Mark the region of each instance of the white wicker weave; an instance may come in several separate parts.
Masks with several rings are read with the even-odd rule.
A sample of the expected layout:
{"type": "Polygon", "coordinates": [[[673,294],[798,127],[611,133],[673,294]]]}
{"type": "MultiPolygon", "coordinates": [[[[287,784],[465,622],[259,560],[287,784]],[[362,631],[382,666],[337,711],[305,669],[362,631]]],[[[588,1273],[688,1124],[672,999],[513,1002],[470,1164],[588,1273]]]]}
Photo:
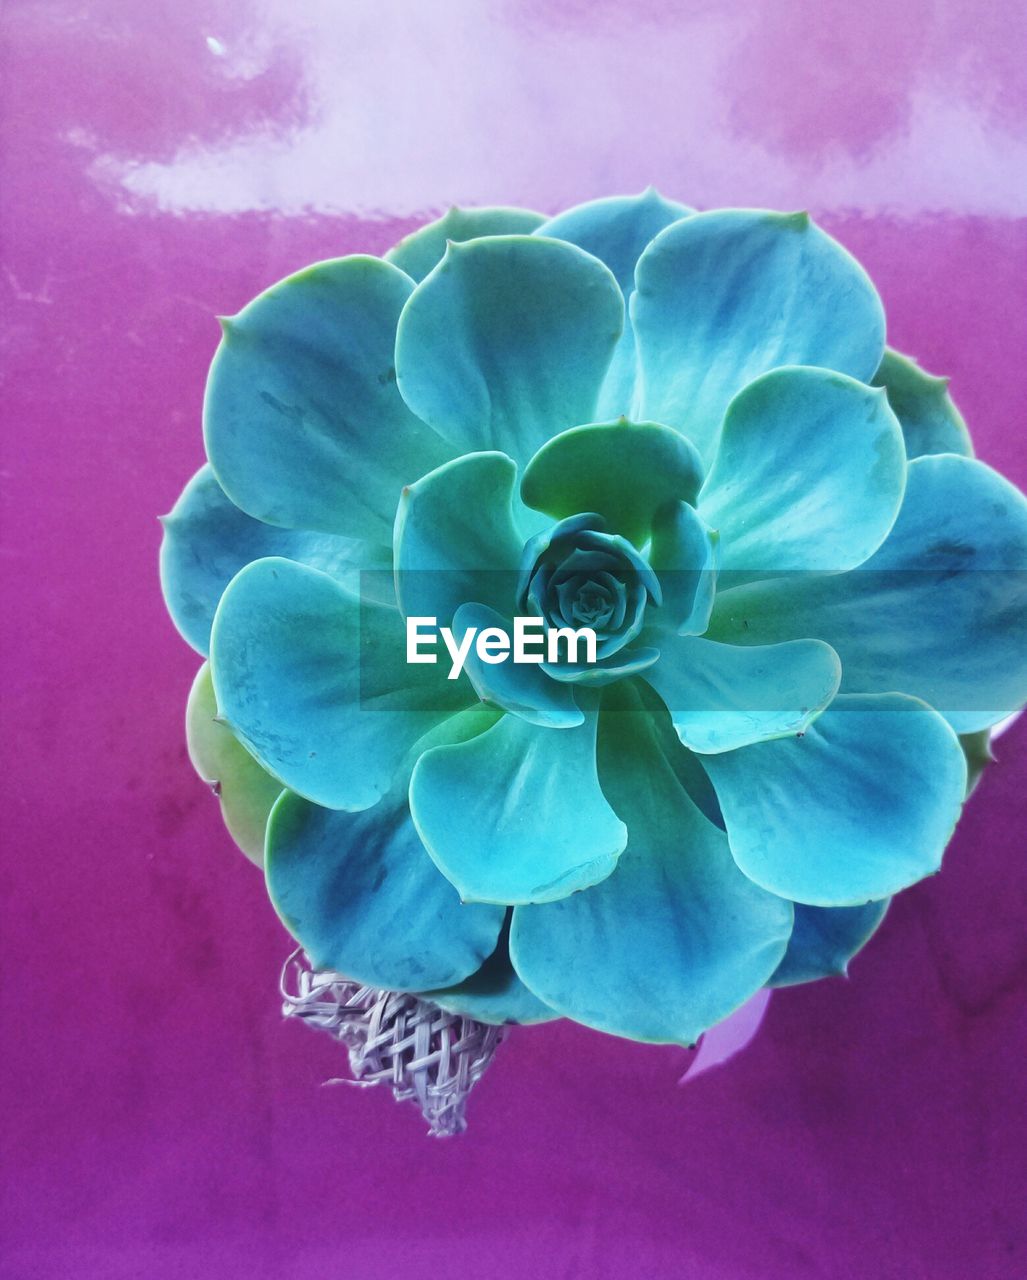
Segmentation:
{"type": "Polygon", "coordinates": [[[465,1131],[468,1094],[490,1064],[508,1029],[447,1012],[412,994],[367,987],[331,971],[316,971],[301,949],[287,959],[281,978],[284,1017],[297,1017],[310,1026],[324,1030],[348,1047],[350,1069],[356,1082],[366,1085],[388,1083],[397,1100],[417,1102],[433,1136],[451,1136],[465,1131]]]}

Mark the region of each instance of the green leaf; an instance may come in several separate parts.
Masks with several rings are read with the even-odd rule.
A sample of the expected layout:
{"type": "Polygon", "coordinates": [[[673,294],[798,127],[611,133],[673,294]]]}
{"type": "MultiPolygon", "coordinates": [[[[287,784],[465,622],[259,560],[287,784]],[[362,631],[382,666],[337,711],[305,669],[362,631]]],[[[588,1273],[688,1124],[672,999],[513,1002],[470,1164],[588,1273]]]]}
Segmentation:
{"type": "Polygon", "coordinates": [[[987,767],[996,760],[991,748],[992,729],[986,728],[970,734],[960,735],[960,742],[966,758],[968,775],[966,797],[970,797],[976,789],[987,767]]]}
{"type": "Polygon", "coordinates": [[[929,454],[953,453],[969,457],[973,456],[973,448],[968,430],[948,391],[949,379],[932,376],[919,367],[915,361],[887,347],[881,363],[872,380],[874,385],[885,388],[889,402],[902,428],[907,455],[910,459],[929,454]]]}
{"type": "Polygon", "coordinates": [[[574,427],[549,440],[529,462],[521,482],[522,501],[558,520],[584,512],[596,512],[605,518],[610,529],[641,546],[649,539],[655,510],[673,499],[694,504],[703,476],[702,463],[693,447],[676,430],[654,423],[632,423],[623,418],[618,421],[574,427]]]}
{"type": "Polygon", "coordinates": [[[190,690],[186,714],[186,738],[190,759],[199,777],[212,786],[219,798],[222,817],[232,838],[245,855],[258,866],[263,865],[265,833],[269,812],[283,790],[281,782],[266,772],[236,738],[226,724],[219,720],[209,663],[203,663],[190,690]]]}

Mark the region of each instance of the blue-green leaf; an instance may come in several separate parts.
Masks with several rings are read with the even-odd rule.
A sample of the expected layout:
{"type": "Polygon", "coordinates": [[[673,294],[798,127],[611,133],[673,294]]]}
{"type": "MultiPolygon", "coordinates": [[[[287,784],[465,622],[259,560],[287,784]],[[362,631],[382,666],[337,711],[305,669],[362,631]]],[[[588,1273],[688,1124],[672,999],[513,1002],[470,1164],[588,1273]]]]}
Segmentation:
{"type": "Polygon", "coordinates": [[[838,697],[801,737],[782,738],[703,758],[718,795],[735,861],[750,878],[773,893],[813,906],[853,906],[886,897],[938,870],[963,802],[967,770],[959,741],[942,717],[921,701],[897,693],[838,697]]]}
{"type": "Polygon", "coordinates": [[[280,558],[256,561],[238,574],[225,592],[214,621],[211,658],[216,699],[222,715],[260,763],[294,791],[325,807],[352,810],[370,808],[388,791],[396,768],[414,742],[448,715],[469,705],[475,697],[465,682],[446,680],[444,667],[407,664],[403,622],[397,610],[356,598],[328,575],[280,558]]]}
{"type": "MultiPolygon", "coordinates": [[[[635,287],[634,275],[637,261],[652,239],[667,226],[695,211],[676,202],[664,199],[653,187],[637,196],[619,196],[593,200],[564,211],[537,227],[536,234],[571,242],[603,261],[612,270],[628,304],[635,287]]],[[[599,417],[631,416],[636,392],[636,357],[633,327],[626,315],[625,325],[601,391],[598,412],[599,417]]]]}
{"type": "Polygon", "coordinates": [[[833,648],[817,640],[805,639],[772,646],[748,647],[723,644],[702,638],[662,635],[662,659],[643,675],[668,707],[676,732],[685,746],[702,754],[730,751],[758,742],[802,733],[830,703],[840,684],[841,667],[833,648]]]}
{"type": "MultiPolygon", "coordinates": [[[[576,705],[571,688],[554,681],[535,663],[515,663],[510,656],[501,662],[487,662],[478,656],[476,645],[469,650],[464,669],[477,694],[483,701],[520,717],[530,723],[545,727],[568,728],[583,724],[585,716],[576,705]]],[[[473,603],[460,606],[455,615],[453,631],[459,641],[468,628],[474,627],[479,634],[487,628],[495,628],[504,634],[512,647],[514,640],[514,628],[510,619],[483,605],[473,603]]],[[[532,652],[539,648],[537,641],[542,640],[541,631],[532,633],[532,652]]]]}
{"type": "Polygon", "coordinates": [[[462,455],[405,489],[395,518],[394,549],[397,599],[404,616],[436,617],[440,625],[449,625],[460,604],[476,601],[512,615],[523,543],[514,521],[513,505],[517,474],[516,465],[506,454],[491,452],[462,455]]]}
{"type": "Polygon", "coordinates": [[[753,885],[733,863],[724,833],[705,819],[692,802],[679,774],[679,762],[687,756],[666,721],[644,709],[635,691],[617,685],[604,696],[599,760],[603,785],[629,830],[629,844],[612,874],[601,883],[557,902],[515,908],[511,937],[511,959],[525,984],[555,1010],[597,1029],[643,1041],[693,1044],[706,1029],[728,1016],[768,980],[784,954],[792,926],[792,904],[753,885]]]}
{"type": "MultiPolygon", "coordinates": [[[[505,911],[499,906],[461,904],[457,893],[428,857],[410,819],[406,793],[409,767],[399,767],[392,787],[374,807],[353,814],[325,809],[287,792],[275,806],[268,826],[266,875],[270,896],[285,925],[319,968],[332,969],[365,984],[388,989],[416,990],[453,984],[476,972],[495,947],[505,911]]],[[[492,723],[489,714],[478,708],[454,717],[435,731],[434,741],[460,741],[492,723]]]]}
{"type": "Polygon", "coordinates": [[[410,802],[415,823],[429,852],[466,901],[517,903],[555,900],[602,880],[611,873],[626,841],[625,829],[608,804],[598,783],[595,756],[596,712],[589,711],[585,723],[577,728],[542,728],[507,714],[491,729],[469,743],[434,748],[420,757],[411,779],[410,802]]]}
{"type": "Polygon", "coordinates": [[[659,510],[653,523],[649,557],[650,566],[657,572],[663,598],[661,606],[649,612],[647,620],[656,633],[666,629],[681,636],[702,635],[708,627],[714,602],[719,563],[719,534],[707,526],[693,507],[684,502],[671,502],[659,510]]]}
{"type": "Polygon", "coordinates": [[[787,367],[771,371],[748,384],[728,405],[716,458],[697,505],[702,518],[721,535],[721,571],[733,586],[751,577],[792,570],[845,571],[862,563],[880,546],[896,519],[906,485],[906,461],[901,429],[883,391],[823,368],[787,367]]]}
{"type": "Polygon", "coordinates": [[[396,360],[400,390],[410,408],[461,452],[499,449],[523,464],[553,434],[594,418],[598,392],[623,325],[623,302],[615,280],[606,266],[573,245],[534,236],[499,236],[450,246],[444,259],[416,289],[405,307],[398,326],[396,360]]]}
{"type": "Polygon", "coordinates": [[[831,976],[845,976],[850,960],[869,940],[882,921],[890,902],[890,897],[859,906],[828,908],[796,904],[794,925],[787,952],[768,984],[776,988],[812,981],[831,976]]]}
{"type": "Polygon", "coordinates": [[[885,388],[889,402],[902,428],[907,455],[910,459],[929,454],[953,453],[969,457],[974,455],[968,430],[948,391],[949,379],[928,374],[913,360],[887,347],[882,361],[872,381],[874,385],[885,388]]]}
{"type": "Polygon", "coordinates": [[[460,983],[445,989],[425,992],[424,997],[445,1010],[492,1024],[536,1024],[557,1019],[559,1015],[540,1000],[523,983],[514,970],[509,957],[509,940],[510,918],[509,912],[495,950],[478,971],[460,983]]]}
{"type": "Polygon", "coordinates": [[[894,528],[878,552],[861,567],[843,575],[797,574],[718,593],[709,635],[735,643],[759,644],[813,635],[834,646],[843,664],[842,692],[859,693],[893,689],[913,694],[943,712],[959,733],[970,733],[995,723],[1027,700],[1027,498],[981,461],[950,455],[917,458],[909,464],[906,495],[894,528]]]}
{"type": "Polygon", "coordinates": [[[461,243],[486,236],[531,233],[545,221],[544,215],[529,210],[512,207],[481,207],[465,209],[454,206],[441,217],[419,228],[406,237],[384,255],[386,260],[402,270],[417,283],[425,278],[444,257],[448,242],[461,243]]]}
{"type": "Polygon", "coordinates": [[[660,659],[660,649],[650,646],[623,647],[607,657],[598,659],[596,663],[543,663],[543,669],[551,680],[584,687],[599,688],[651,669],[660,659]]]}
{"type": "Polygon", "coordinates": [[[606,197],[586,202],[565,210],[544,222],[536,229],[535,234],[574,243],[609,266],[626,297],[634,288],[635,269],[639,258],[650,242],[668,225],[692,214],[694,210],[680,203],[665,199],[652,186],[639,195],[606,197]]]}
{"type": "Polygon", "coordinates": [[[840,245],[801,214],[786,215],[757,210],[732,209],[699,214],[675,223],[659,234],[638,261],[632,310],[642,379],[638,415],[679,428],[711,462],[724,413],[732,397],[751,379],[781,365],[818,365],[867,381],[878,367],[884,347],[884,316],[879,298],[862,268],[840,245]]]}
{"type": "Polygon", "coordinates": [[[407,408],[396,387],[394,360],[395,326],[414,285],[404,273],[377,258],[353,256],[316,264],[272,286],[223,325],[224,335],[211,367],[204,406],[204,431],[208,457],[226,494],[247,513],[270,524],[353,536],[388,545],[400,489],[453,455],[451,449],[407,408]]]}
{"type": "Polygon", "coordinates": [[[187,642],[205,657],[209,651],[210,629],[219,600],[230,580],[248,563],[267,556],[278,556],[316,567],[358,589],[361,583],[361,570],[372,570],[362,578],[365,588],[372,584],[387,591],[378,590],[378,598],[387,603],[391,597],[391,553],[390,548],[330,534],[278,528],[248,516],[227,498],[207,464],[191,478],[169,515],[162,520],[164,532],[160,556],[160,574],[165,601],[174,623],[187,642]]]}

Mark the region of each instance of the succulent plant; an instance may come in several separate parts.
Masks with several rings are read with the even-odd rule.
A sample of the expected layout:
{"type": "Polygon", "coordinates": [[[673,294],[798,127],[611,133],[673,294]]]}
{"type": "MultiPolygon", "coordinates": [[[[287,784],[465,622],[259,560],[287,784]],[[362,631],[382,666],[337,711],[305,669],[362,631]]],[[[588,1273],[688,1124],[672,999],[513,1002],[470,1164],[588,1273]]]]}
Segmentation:
{"type": "Polygon", "coordinates": [[[322,261],[274,285],[224,324],[203,407],[208,464],[189,483],[167,521],[161,563],[167,607],[186,640],[206,657],[189,704],[189,745],[199,773],[218,782],[228,828],[264,871],[273,905],[315,965],[489,1021],[533,1022],[561,1016],[638,1041],[691,1043],[761,989],[840,973],[881,921],[890,896],[937,870],[967,792],[967,758],[986,759],[988,729],[1027,699],[1027,500],[975,457],[946,385],[885,346],[884,311],[857,261],[805,215],[734,209],[698,213],[650,192],[588,203],[551,218],[517,209],[453,210],[385,254],[322,261]],[[543,637],[583,627],[595,633],[595,661],[559,649],[522,664],[470,649],[457,679],[442,664],[408,662],[407,620],[432,617],[458,640],[489,633],[500,652],[520,620],[533,619],[543,637]]]}

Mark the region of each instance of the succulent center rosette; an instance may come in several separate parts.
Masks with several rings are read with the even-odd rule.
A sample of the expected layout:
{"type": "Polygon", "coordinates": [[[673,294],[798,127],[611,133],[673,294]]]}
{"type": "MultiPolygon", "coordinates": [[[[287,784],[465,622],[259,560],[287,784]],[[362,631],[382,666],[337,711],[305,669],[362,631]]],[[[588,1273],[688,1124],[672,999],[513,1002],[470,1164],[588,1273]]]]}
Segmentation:
{"type": "Polygon", "coordinates": [[[879,924],[891,895],[937,870],[967,791],[967,759],[981,760],[990,728],[1027,698],[1027,501],[978,459],[944,384],[885,346],[882,304],[859,264],[805,216],[737,209],[700,214],[649,193],[587,203],[549,220],[521,209],[453,210],[378,259],[359,255],[319,263],[273,286],[228,321],[210,373],[203,419],[208,458],[167,519],[161,573],[170,612],[186,639],[206,657],[188,705],[189,746],[200,774],[219,783],[224,816],[240,845],[264,868],[273,905],[315,964],[494,1022],[564,1017],[637,1040],[690,1043],[760,989],[839,973],[879,924]],[[409,649],[410,626],[434,623],[460,660],[409,649]],[[526,625],[538,641],[530,661],[511,657],[526,625]],[[594,654],[572,642],[583,629],[594,637],[594,654]]]}
{"type": "Polygon", "coordinates": [[[574,679],[599,683],[628,670],[639,670],[656,660],[656,651],[635,648],[622,655],[621,651],[639,636],[644,625],[647,603],[661,604],[662,594],[659,578],[639,551],[624,537],[608,532],[602,515],[588,513],[566,519],[527,542],[517,598],[519,610],[542,619],[546,634],[586,628],[595,633],[595,659],[589,672],[581,664],[543,663],[548,674],[557,679],[574,679]]]}

